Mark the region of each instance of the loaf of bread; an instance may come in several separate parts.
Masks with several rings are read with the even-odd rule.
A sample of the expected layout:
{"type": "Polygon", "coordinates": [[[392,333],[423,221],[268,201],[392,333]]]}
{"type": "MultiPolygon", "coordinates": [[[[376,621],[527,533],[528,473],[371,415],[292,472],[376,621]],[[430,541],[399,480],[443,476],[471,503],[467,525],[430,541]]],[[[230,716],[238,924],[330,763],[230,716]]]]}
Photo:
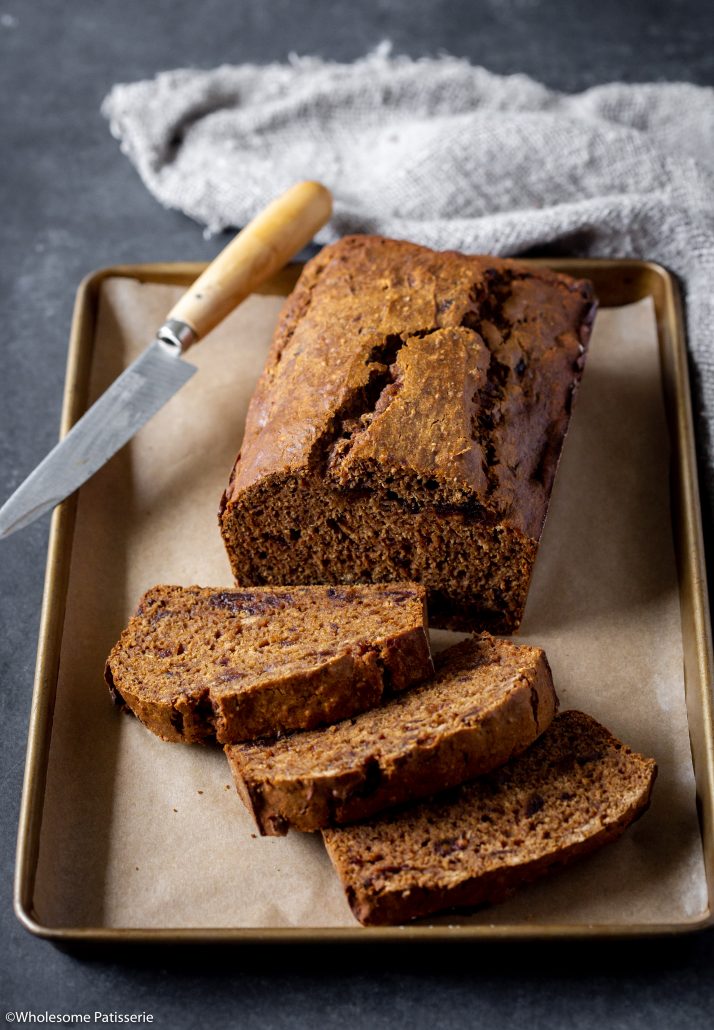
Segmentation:
{"type": "Polygon", "coordinates": [[[259,588],[248,590],[158,586],[147,592],[107,661],[105,677],[116,699],[126,705],[152,732],[169,741],[198,742],[214,739],[227,743],[335,722],[377,705],[385,692],[400,691],[433,674],[433,667],[425,624],[424,589],[404,584],[389,586],[259,588]]]}
{"type": "Polygon", "coordinates": [[[548,664],[542,649],[495,639],[487,635],[464,641],[435,656],[436,678],[393,698],[377,708],[324,729],[292,734],[276,741],[227,745],[225,750],[241,796],[263,834],[281,835],[291,827],[304,831],[363,819],[385,808],[452,787],[499,766],[531,744],[550,724],[558,705],[548,664]]]}
{"type": "Polygon", "coordinates": [[[499,770],[438,797],[390,812],[366,823],[323,830],[324,840],[356,918],[365,925],[398,923],[449,908],[477,906],[502,900],[519,887],[617,838],[647,808],[656,772],[655,762],[632,752],[589,716],[572,710],[556,716],[550,727],[531,748],[499,770]]]}
{"type": "Polygon", "coordinates": [[[268,361],[250,404],[243,444],[220,508],[220,526],[237,584],[417,581],[427,587],[430,619],[433,625],[511,632],[520,621],[576,387],[580,379],[595,308],[591,284],[509,260],[436,252],[410,243],[354,235],[324,249],[306,267],[281,316],[268,361]]]}

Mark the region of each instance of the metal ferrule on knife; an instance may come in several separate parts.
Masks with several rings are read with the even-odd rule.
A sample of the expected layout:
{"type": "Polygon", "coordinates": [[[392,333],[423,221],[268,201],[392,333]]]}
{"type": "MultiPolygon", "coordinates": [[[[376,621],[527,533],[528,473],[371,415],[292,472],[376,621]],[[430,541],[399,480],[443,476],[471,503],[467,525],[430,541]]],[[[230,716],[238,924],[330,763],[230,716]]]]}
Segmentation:
{"type": "Polygon", "coordinates": [[[170,352],[180,355],[187,348],[196,342],[198,338],[196,333],[188,323],[173,319],[168,319],[159,329],[156,334],[159,342],[166,345],[170,352]]]}

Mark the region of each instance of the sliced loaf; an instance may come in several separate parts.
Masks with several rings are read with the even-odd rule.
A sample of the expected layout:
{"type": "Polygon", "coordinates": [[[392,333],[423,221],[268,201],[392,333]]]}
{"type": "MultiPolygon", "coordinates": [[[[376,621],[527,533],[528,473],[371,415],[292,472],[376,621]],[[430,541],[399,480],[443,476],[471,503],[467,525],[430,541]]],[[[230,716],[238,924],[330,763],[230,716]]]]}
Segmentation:
{"type": "Polygon", "coordinates": [[[168,741],[198,742],[213,739],[227,743],[335,722],[378,704],[385,692],[400,691],[429,676],[433,670],[425,624],[424,588],[407,585],[387,586],[254,588],[242,590],[158,585],[146,593],[106,663],[105,677],[116,699],[126,704],[149,729],[168,741]]]}
{"type": "Polygon", "coordinates": [[[241,584],[417,581],[427,586],[431,625],[509,633],[520,623],[552,487],[583,368],[595,310],[592,284],[511,259],[436,251],[403,241],[363,235],[346,237],[323,249],[305,268],[280,317],[268,361],[250,403],[241,449],[219,510],[222,533],[236,582],[241,584]]]}
{"type": "Polygon", "coordinates": [[[487,634],[464,641],[435,657],[437,677],[373,710],[324,729],[290,735],[276,741],[227,745],[226,752],[241,798],[253,814],[261,834],[283,835],[291,827],[305,831],[366,818],[386,807],[452,787],[501,765],[532,743],[549,725],[558,705],[547,660],[541,649],[494,639],[487,634]]]}
{"type": "Polygon", "coordinates": [[[434,799],[388,813],[368,823],[324,830],[323,837],[356,918],[365,925],[398,923],[445,909],[476,906],[501,900],[520,886],[617,838],[647,807],[656,773],[655,761],[632,752],[587,714],[569,710],[556,717],[548,731],[530,749],[503,768],[434,799]]]}

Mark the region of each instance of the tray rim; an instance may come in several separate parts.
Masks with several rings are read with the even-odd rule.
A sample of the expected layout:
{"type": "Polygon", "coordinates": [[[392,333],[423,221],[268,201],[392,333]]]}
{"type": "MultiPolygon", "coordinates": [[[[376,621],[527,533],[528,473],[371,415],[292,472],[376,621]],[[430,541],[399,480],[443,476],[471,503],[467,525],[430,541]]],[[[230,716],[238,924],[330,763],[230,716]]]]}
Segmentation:
{"type": "MultiPolygon", "coordinates": [[[[685,688],[710,909],[703,916],[675,923],[601,924],[482,924],[477,926],[411,925],[390,927],[242,928],[191,927],[173,928],[47,926],[36,916],[32,903],[40,837],[76,510],[76,492],[55,508],[51,523],[19,822],[13,898],[16,917],[31,934],[56,942],[137,943],[352,943],[360,941],[551,940],[677,936],[714,926],[714,710],[712,692],[714,666],[685,331],[680,291],[672,274],[658,263],[636,259],[560,258],[519,259],[525,264],[587,276],[619,272],[649,276],[660,292],[655,301],[665,406],[672,445],[672,517],[682,613],[682,632],[685,649],[685,688]],[[697,702],[703,719],[693,736],[689,707],[697,702]],[[686,621],[692,621],[692,639],[688,649],[686,621]]],[[[59,437],[64,436],[85,410],[98,298],[105,278],[119,277],[170,285],[189,285],[207,266],[199,261],[108,265],[88,274],[78,286],[71,323],[59,437]]],[[[282,294],[293,285],[303,265],[292,262],[256,292],[282,294]]]]}

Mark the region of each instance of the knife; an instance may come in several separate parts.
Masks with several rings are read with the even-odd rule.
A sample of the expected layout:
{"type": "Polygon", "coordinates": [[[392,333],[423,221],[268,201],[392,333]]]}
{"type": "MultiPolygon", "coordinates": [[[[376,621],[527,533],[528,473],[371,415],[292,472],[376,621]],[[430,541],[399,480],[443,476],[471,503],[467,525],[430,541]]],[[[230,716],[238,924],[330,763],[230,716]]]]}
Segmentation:
{"type": "Polygon", "coordinates": [[[318,182],[299,182],[271,203],[226,246],[170,311],[149,347],[125,370],[44,459],[0,509],[0,538],[6,537],[34,521],[73,492],[109,460],[198,370],[182,358],[182,354],[217,325],[263,281],[271,276],[310,241],[331,216],[332,200],[330,192],[318,182]]]}

